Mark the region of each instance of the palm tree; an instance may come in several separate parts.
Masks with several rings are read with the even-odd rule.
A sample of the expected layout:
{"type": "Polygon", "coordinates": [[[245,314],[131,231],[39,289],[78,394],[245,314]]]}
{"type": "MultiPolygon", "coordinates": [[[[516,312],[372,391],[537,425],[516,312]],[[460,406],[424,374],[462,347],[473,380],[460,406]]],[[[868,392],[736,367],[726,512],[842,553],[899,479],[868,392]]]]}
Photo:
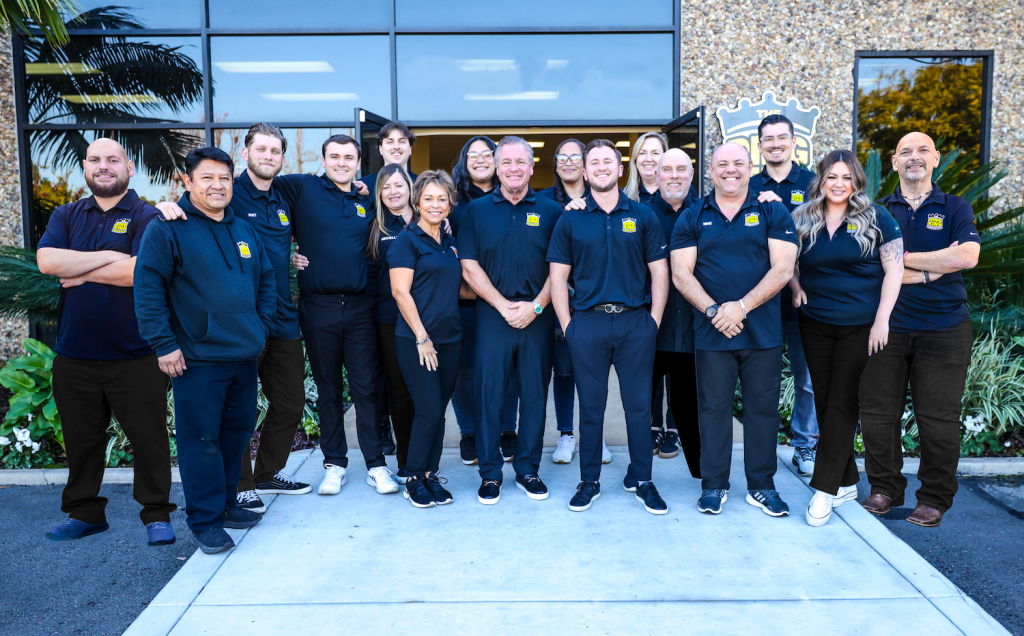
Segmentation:
{"type": "Polygon", "coordinates": [[[80,8],[74,0],[0,0],[0,24],[4,24],[17,34],[28,35],[31,27],[37,27],[42,31],[45,38],[50,44],[64,44],[69,39],[64,15],[76,16],[79,12],[80,8]]]}

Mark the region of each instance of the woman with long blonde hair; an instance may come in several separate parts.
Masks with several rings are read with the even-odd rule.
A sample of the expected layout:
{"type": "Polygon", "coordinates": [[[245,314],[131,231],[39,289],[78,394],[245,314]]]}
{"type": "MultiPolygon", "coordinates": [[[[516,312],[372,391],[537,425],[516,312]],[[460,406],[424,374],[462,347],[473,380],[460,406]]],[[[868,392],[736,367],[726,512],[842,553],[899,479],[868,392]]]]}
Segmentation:
{"type": "Polygon", "coordinates": [[[658,132],[648,132],[639,136],[632,149],[629,164],[629,174],[627,184],[624,190],[626,196],[635,201],[646,203],[658,192],[657,175],[658,162],[661,156],[668,148],[667,136],[658,132]]]}

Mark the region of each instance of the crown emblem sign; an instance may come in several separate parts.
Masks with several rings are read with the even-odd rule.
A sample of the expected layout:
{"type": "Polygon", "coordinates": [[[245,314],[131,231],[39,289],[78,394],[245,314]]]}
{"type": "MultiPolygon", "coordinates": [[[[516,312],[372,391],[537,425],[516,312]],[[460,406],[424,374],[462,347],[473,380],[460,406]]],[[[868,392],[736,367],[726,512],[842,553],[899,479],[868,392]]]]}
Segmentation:
{"type": "Polygon", "coordinates": [[[725,142],[736,142],[750,150],[755,169],[760,170],[764,163],[758,151],[758,141],[757,128],[764,117],[773,114],[782,114],[791,120],[794,126],[795,142],[793,159],[803,166],[810,166],[813,159],[813,138],[816,122],[822,111],[817,107],[803,108],[795,97],[784,104],[778,102],[773,92],[767,90],[758,103],[752,105],[748,98],[741,99],[735,109],[719,108],[717,114],[725,142]]]}

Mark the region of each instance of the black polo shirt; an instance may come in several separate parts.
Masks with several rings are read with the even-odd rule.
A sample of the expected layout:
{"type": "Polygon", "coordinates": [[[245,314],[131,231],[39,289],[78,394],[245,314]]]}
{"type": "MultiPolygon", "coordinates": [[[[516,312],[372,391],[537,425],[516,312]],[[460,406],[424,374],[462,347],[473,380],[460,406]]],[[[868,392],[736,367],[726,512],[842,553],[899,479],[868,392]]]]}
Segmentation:
{"type": "MultiPolygon", "coordinates": [[[[462,275],[458,251],[455,246],[455,239],[442,231],[440,245],[417,224],[413,224],[407,231],[401,233],[389,249],[387,260],[390,268],[408,268],[414,270],[411,294],[424,327],[434,344],[443,344],[458,341],[462,336],[458,302],[462,275]]],[[[415,339],[415,335],[400,313],[396,325],[395,336],[415,339]]]]}
{"type": "Polygon", "coordinates": [[[462,219],[458,245],[461,259],[478,261],[497,291],[510,301],[531,301],[539,295],[549,275],[546,257],[553,230],[562,212],[558,205],[548,199],[538,198],[531,187],[523,199],[514,205],[506,199],[500,187],[469,205],[462,219]]]}
{"type": "Polygon", "coordinates": [[[370,224],[374,218],[365,199],[357,194],[355,187],[349,192],[342,191],[325,175],[295,174],[275,178],[274,187],[291,207],[293,232],[298,244],[299,251],[309,259],[309,265],[298,273],[298,283],[301,295],[361,294],[367,291],[369,262],[366,250],[370,224]]]}
{"type": "Polygon", "coordinates": [[[398,316],[397,305],[392,293],[387,256],[390,248],[401,233],[407,228],[404,217],[387,212],[384,217],[385,223],[384,231],[378,235],[378,260],[373,264],[375,284],[375,293],[374,316],[375,322],[390,324],[396,324],[398,316]]]}
{"type": "Polygon", "coordinates": [[[496,186],[491,190],[486,192],[471,182],[470,182],[465,192],[458,192],[456,204],[451,210],[448,219],[451,229],[453,235],[458,239],[462,218],[470,203],[492,192],[500,186],[496,186]]]}
{"type": "Polygon", "coordinates": [[[667,247],[660,221],[650,207],[631,200],[620,189],[617,206],[609,214],[598,206],[592,195],[588,193],[586,209],[564,211],[553,233],[547,256],[549,262],[570,265],[575,292],[571,299],[573,310],[586,310],[602,304],[615,304],[633,308],[649,306],[651,301],[648,264],[668,257],[667,247]]]}
{"type": "MultiPolygon", "coordinates": [[[[61,288],[58,307],[58,336],[55,350],[58,355],[70,358],[93,360],[124,360],[141,358],[154,353],[147,341],[140,335],[135,312],[133,288],[88,282],[68,289],[61,288]]],[[[130,189],[111,210],[103,211],[91,197],[60,206],[52,214],[37,248],[53,248],[87,252],[110,250],[137,256],[145,229],[151,221],[159,216],[159,210],[140,199],[134,190],[130,189]]]]}
{"type": "MultiPolygon", "coordinates": [[[[730,222],[722,213],[713,192],[690,207],[681,214],[674,227],[671,242],[671,250],[697,246],[697,258],[694,275],[703,288],[718,304],[741,299],[761,281],[771,268],[768,239],[775,239],[797,244],[795,227],[791,216],[785,207],[777,202],[758,202],[758,191],[750,188],[746,201],[730,222]]],[[[720,351],[773,348],[782,345],[780,298],[778,294],[749,312],[739,335],[729,339],[717,330],[701,310],[693,308],[694,317],[695,347],[700,350],[720,351]]]]}
{"type": "MultiPolygon", "coordinates": [[[[693,353],[693,324],[694,320],[691,304],[682,295],[670,280],[668,298],[656,343],[657,350],[663,351],[693,353]]],[[[686,197],[677,212],[664,200],[659,192],[654,195],[648,204],[656,214],[666,237],[671,236],[675,223],[683,212],[697,201],[692,192],[686,197]]]]}
{"type": "MultiPolygon", "coordinates": [[[[947,248],[955,241],[980,243],[971,205],[962,198],[942,192],[936,184],[932,182],[932,191],[915,212],[903,197],[899,189],[878,201],[889,209],[902,230],[905,250],[911,252],[929,252],[947,248]]],[[[961,273],[945,274],[934,283],[903,285],[890,319],[890,329],[895,332],[936,331],[950,328],[968,318],[967,296],[961,273]]]]}

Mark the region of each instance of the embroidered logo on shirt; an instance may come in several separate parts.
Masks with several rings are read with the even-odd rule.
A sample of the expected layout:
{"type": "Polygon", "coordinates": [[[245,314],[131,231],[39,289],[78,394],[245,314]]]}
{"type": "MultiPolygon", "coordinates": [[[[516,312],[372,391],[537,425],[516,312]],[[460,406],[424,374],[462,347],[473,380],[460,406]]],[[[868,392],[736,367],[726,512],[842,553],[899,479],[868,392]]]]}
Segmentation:
{"type": "Polygon", "coordinates": [[[280,208],[277,212],[280,221],[283,226],[289,225],[289,220],[284,210],[280,208]]]}
{"type": "Polygon", "coordinates": [[[791,204],[802,204],[804,201],[804,191],[800,190],[793,190],[791,194],[791,204]]]}
{"type": "Polygon", "coordinates": [[[636,220],[630,217],[626,217],[622,219],[623,228],[623,232],[630,233],[636,233],[636,220]]]}
{"type": "Polygon", "coordinates": [[[847,232],[850,233],[854,233],[858,230],[858,226],[855,223],[849,222],[847,224],[847,232]]]}
{"type": "Polygon", "coordinates": [[[455,246],[452,246],[451,249],[455,254],[458,259],[459,257],[458,252],[455,246]]]}
{"type": "Polygon", "coordinates": [[[236,244],[238,245],[241,257],[246,258],[251,258],[251,252],[248,243],[244,242],[245,241],[241,241],[236,244]]]}
{"type": "Polygon", "coordinates": [[[113,226],[111,231],[114,233],[123,234],[127,233],[128,224],[130,221],[130,219],[123,218],[117,220],[113,226]]]}
{"type": "Polygon", "coordinates": [[[754,227],[759,225],[759,213],[755,212],[747,214],[744,218],[745,226],[748,227],[754,227]]]}
{"type": "Polygon", "coordinates": [[[366,211],[365,209],[362,205],[358,204],[356,206],[357,215],[361,218],[365,218],[366,216],[366,211]]]}
{"type": "Polygon", "coordinates": [[[926,228],[932,230],[941,230],[943,226],[944,215],[937,213],[932,213],[928,215],[926,228]]]}
{"type": "Polygon", "coordinates": [[[251,218],[255,218],[259,216],[258,215],[257,213],[248,213],[247,216],[251,218]]]}
{"type": "Polygon", "coordinates": [[[703,226],[708,226],[712,225],[712,222],[710,221],[706,222],[703,222],[703,226]]]}
{"type": "Polygon", "coordinates": [[[540,215],[535,213],[527,213],[526,222],[526,226],[536,227],[540,225],[540,215]]]}

